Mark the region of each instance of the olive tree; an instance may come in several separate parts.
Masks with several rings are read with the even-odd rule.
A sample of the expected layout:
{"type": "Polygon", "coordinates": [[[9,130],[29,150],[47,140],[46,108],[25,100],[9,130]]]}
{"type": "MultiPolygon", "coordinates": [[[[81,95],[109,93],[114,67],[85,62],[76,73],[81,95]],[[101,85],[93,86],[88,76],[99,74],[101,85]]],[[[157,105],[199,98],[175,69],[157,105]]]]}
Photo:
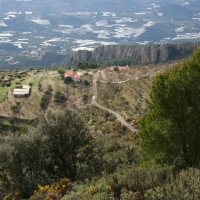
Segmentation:
{"type": "Polygon", "coordinates": [[[89,133],[87,127],[86,127],[83,119],[75,112],[70,111],[67,110],[54,113],[49,113],[46,117],[41,124],[40,129],[43,134],[47,136],[47,143],[46,141],[48,156],[50,160],[48,168],[49,173],[53,174],[57,177],[61,178],[62,177],[67,177],[71,179],[71,180],[75,180],[79,172],[79,170],[84,168],[87,162],[87,157],[91,157],[92,151],[88,151],[91,146],[92,138],[89,133]]]}
{"type": "Polygon", "coordinates": [[[38,121],[38,127],[29,129],[29,130],[21,136],[8,137],[8,139],[0,144],[0,189],[0,193],[19,192],[22,197],[28,198],[37,187],[38,184],[50,184],[58,179],[66,177],[73,181],[77,178],[84,177],[84,171],[88,170],[88,166],[90,165],[93,155],[92,145],[92,139],[86,126],[83,119],[75,112],[65,110],[59,112],[47,114],[45,117],[41,117],[38,121]]]}
{"type": "Polygon", "coordinates": [[[46,138],[40,134],[35,132],[32,130],[28,133],[20,137],[11,137],[6,141],[0,145],[0,174],[1,174],[0,178],[2,181],[2,187],[7,191],[19,192],[25,196],[29,196],[37,185],[41,180],[47,180],[48,175],[44,176],[45,172],[44,164],[45,162],[45,145],[46,138]]]}

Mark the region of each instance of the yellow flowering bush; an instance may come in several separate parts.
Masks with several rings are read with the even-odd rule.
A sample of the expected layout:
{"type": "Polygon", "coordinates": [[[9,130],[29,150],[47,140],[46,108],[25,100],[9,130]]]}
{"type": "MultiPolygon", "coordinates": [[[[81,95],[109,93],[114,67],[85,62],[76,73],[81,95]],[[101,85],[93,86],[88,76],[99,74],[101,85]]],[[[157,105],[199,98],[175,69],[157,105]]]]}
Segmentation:
{"type": "Polygon", "coordinates": [[[106,185],[105,188],[106,191],[111,191],[112,189],[113,188],[109,185],[106,185]]]}
{"type": "Polygon", "coordinates": [[[95,187],[94,186],[90,186],[88,190],[88,191],[90,194],[94,194],[95,190],[95,187]]]}
{"type": "Polygon", "coordinates": [[[61,178],[59,181],[55,182],[51,185],[47,185],[43,186],[39,184],[38,185],[38,190],[36,190],[35,189],[34,194],[31,199],[33,200],[38,198],[38,196],[42,197],[42,199],[49,199],[47,200],[54,199],[59,199],[66,193],[70,186],[70,180],[66,178],[61,178]]]}
{"type": "Polygon", "coordinates": [[[70,182],[70,180],[66,178],[61,178],[59,181],[55,182],[51,185],[40,186],[42,185],[38,184],[38,189],[40,190],[34,192],[38,193],[37,192],[41,193],[50,191],[57,192],[60,190],[60,191],[65,192],[66,192],[67,189],[70,182]]]}
{"type": "Polygon", "coordinates": [[[110,199],[113,197],[112,194],[112,190],[111,185],[108,185],[106,180],[104,179],[101,179],[97,180],[93,180],[90,182],[80,182],[78,185],[77,183],[73,184],[72,190],[67,192],[65,196],[62,197],[62,200],[93,200],[106,199],[110,199]]]}

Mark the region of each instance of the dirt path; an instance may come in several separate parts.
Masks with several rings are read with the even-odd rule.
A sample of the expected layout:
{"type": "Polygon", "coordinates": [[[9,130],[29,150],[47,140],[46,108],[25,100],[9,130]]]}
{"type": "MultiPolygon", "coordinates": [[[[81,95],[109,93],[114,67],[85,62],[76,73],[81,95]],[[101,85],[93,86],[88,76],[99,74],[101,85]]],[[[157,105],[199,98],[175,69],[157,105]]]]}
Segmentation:
{"type": "Polygon", "coordinates": [[[119,114],[112,110],[101,105],[96,102],[97,94],[97,86],[96,82],[98,79],[98,73],[94,75],[93,84],[93,96],[91,102],[94,105],[99,108],[103,110],[105,110],[110,113],[114,115],[115,115],[115,116],[122,124],[128,128],[133,132],[137,132],[137,129],[136,129],[124,120],[124,118],[119,114]]]}

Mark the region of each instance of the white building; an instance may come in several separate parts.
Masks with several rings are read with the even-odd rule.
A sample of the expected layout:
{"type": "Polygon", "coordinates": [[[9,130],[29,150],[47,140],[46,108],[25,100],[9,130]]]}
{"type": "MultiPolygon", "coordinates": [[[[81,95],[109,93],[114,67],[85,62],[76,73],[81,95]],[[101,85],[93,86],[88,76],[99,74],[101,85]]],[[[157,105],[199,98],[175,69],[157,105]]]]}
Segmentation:
{"type": "Polygon", "coordinates": [[[15,88],[13,92],[14,97],[26,97],[30,95],[30,86],[28,85],[24,85],[19,88],[15,88]]]}

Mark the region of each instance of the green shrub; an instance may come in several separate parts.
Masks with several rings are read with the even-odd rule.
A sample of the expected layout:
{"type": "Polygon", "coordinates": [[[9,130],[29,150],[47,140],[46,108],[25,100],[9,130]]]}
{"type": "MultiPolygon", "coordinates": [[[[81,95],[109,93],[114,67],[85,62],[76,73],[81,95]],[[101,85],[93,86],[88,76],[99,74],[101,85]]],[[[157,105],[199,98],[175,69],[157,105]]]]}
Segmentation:
{"type": "Polygon", "coordinates": [[[59,91],[56,91],[54,98],[54,102],[57,103],[64,103],[67,99],[67,98],[64,94],[59,91]]]}
{"type": "Polygon", "coordinates": [[[50,102],[52,95],[52,94],[47,91],[46,91],[42,98],[41,99],[40,103],[39,103],[41,108],[44,110],[47,109],[48,106],[50,102]]]}
{"type": "Polygon", "coordinates": [[[146,191],[144,197],[148,200],[172,200],[170,199],[179,200],[199,200],[200,198],[200,170],[195,168],[190,168],[186,170],[183,170],[179,173],[176,175],[175,179],[171,179],[171,183],[166,184],[165,187],[155,187],[154,189],[150,189],[146,191]]]}
{"type": "Polygon", "coordinates": [[[127,164],[127,166],[116,171],[115,174],[111,175],[110,184],[115,195],[118,199],[121,195],[123,189],[127,189],[129,191],[133,192],[137,192],[141,195],[143,195],[147,190],[157,186],[164,185],[167,183],[169,176],[169,171],[164,168],[158,167],[160,166],[156,166],[149,168],[145,168],[129,166],[129,168],[127,164]]]}

